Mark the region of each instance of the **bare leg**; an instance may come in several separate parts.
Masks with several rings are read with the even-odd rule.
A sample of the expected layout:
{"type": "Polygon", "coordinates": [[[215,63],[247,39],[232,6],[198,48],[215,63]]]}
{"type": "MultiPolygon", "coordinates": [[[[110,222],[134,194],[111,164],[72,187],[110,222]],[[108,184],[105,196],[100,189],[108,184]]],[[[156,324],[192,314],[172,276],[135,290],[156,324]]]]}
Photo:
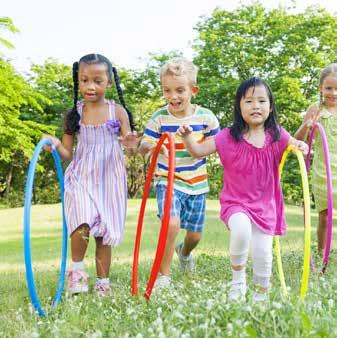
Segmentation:
{"type": "Polygon", "coordinates": [[[324,250],[326,245],[327,233],[328,213],[327,209],[326,209],[319,212],[318,223],[317,231],[318,247],[318,251],[321,256],[325,255],[324,254],[324,250]]]}
{"type": "Polygon", "coordinates": [[[160,267],[160,273],[164,275],[169,275],[172,261],[173,255],[175,251],[175,240],[179,232],[180,228],[180,219],[175,217],[170,217],[169,227],[167,240],[163,257],[160,267]]]}
{"type": "Polygon", "coordinates": [[[82,224],[72,233],[71,238],[71,249],[72,261],[75,262],[79,262],[83,261],[85,253],[86,252],[89,241],[89,235],[90,229],[88,225],[89,224],[82,224]]]}
{"type": "Polygon", "coordinates": [[[96,240],[96,269],[97,277],[100,278],[108,278],[109,276],[110,267],[111,263],[111,246],[109,245],[103,245],[103,239],[102,237],[98,237],[94,239],[96,240]]]}
{"type": "Polygon", "coordinates": [[[191,252],[197,245],[201,238],[202,233],[201,232],[197,232],[187,231],[186,234],[184,241],[184,244],[181,250],[181,254],[184,256],[189,256],[191,252]]]}

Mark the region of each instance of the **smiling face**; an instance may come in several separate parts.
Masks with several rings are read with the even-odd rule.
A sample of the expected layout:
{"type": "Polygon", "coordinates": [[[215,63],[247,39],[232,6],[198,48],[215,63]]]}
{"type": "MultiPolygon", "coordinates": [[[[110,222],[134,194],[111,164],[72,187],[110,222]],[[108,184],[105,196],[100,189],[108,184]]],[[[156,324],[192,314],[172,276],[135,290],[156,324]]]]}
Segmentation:
{"type": "Polygon", "coordinates": [[[337,74],[332,74],[325,77],[321,85],[320,86],[320,90],[323,100],[324,104],[328,107],[336,107],[337,105],[337,74]]]}
{"type": "Polygon", "coordinates": [[[161,86],[163,95],[168,105],[169,112],[175,115],[181,117],[186,116],[190,114],[192,109],[191,98],[197,94],[198,88],[192,85],[191,82],[186,75],[177,76],[173,75],[163,75],[161,81],[161,86]]]}
{"type": "Polygon", "coordinates": [[[249,128],[253,128],[263,126],[269,115],[271,111],[271,105],[269,97],[266,88],[262,85],[257,86],[248,88],[246,94],[241,98],[240,103],[240,109],[242,117],[249,127],[249,128]]]}
{"type": "Polygon", "coordinates": [[[106,90],[111,84],[108,74],[107,66],[103,63],[93,64],[88,64],[81,62],[79,66],[79,89],[81,94],[86,102],[98,102],[104,100],[106,90]]]}

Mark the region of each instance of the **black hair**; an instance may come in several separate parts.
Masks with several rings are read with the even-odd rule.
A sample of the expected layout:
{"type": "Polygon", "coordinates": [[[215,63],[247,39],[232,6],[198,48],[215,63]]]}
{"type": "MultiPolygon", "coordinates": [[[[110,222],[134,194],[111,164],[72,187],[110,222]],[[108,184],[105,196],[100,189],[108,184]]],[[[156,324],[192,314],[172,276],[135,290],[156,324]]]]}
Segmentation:
{"type": "Polygon", "coordinates": [[[275,105],[274,97],[270,87],[265,81],[257,77],[253,77],[249,79],[244,81],[243,81],[237,89],[235,98],[233,118],[234,122],[230,129],[230,133],[235,140],[238,141],[242,140],[243,134],[248,126],[244,120],[241,113],[240,104],[241,99],[246,96],[247,91],[252,87],[254,88],[258,86],[264,86],[267,92],[269,98],[271,111],[268,117],[264,123],[265,130],[270,130],[273,140],[276,141],[280,139],[280,128],[277,121],[277,109],[275,105]]]}
{"type": "Polygon", "coordinates": [[[74,99],[72,108],[67,114],[65,120],[65,133],[69,134],[73,134],[79,131],[80,127],[79,125],[80,117],[77,108],[79,85],[78,73],[79,71],[79,64],[84,63],[89,65],[92,64],[105,64],[107,67],[109,81],[111,82],[114,80],[117,90],[119,101],[126,111],[128,115],[131,130],[135,129],[133,118],[131,111],[127,108],[125,103],[122,90],[120,84],[120,80],[116,68],[112,66],[111,62],[105,56],[98,54],[89,54],[82,57],[79,61],[74,63],[72,68],[73,86],[74,99]]]}

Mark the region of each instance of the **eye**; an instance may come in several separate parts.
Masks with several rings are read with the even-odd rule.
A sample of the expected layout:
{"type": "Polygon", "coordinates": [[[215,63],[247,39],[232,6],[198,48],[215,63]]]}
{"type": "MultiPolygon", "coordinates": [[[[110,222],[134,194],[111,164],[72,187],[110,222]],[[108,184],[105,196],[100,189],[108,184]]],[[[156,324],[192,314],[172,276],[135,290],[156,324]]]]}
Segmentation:
{"type": "Polygon", "coordinates": [[[245,100],[246,103],[251,103],[253,101],[251,100],[245,100]]]}

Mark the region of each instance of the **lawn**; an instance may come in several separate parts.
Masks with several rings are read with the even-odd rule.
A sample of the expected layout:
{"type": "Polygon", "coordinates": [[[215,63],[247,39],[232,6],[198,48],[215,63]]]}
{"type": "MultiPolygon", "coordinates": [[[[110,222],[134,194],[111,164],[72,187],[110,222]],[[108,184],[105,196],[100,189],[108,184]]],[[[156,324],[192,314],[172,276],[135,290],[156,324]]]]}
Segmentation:
{"type": "MultiPolygon", "coordinates": [[[[228,232],[218,217],[219,211],[218,201],[208,200],[206,228],[202,240],[194,252],[198,269],[193,276],[186,276],[179,269],[177,259],[174,258],[172,270],[173,288],[165,292],[153,294],[150,302],[146,302],[143,297],[132,297],[130,293],[131,273],[134,241],[140,200],[129,200],[125,237],[122,244],[113,250],[111,277],[114,295],[110,298],[99,299],[94,293],[73,297],[65,295],[60,305],[54,310],[50,309],[51,299],[56,292],[61,250],[61,216],[60,205],[41,205],[32,207],[31,231],[33,264],[36,284],[41,302],[47,309],[49,315],[45,318],[38,317],[30,304],[26,283],[23,259],[22,228],[23,208],[0,209],[0,337],[192,337],[337,337],[337,238],[335,230],[330,264],[325,275],[311,274],[307,297],[304,302],[299,299],[299,292],[303,255],[303,219],[302,208],[287,206],[288,235],[281,239],[285,274],[289,292],[288,298],[282,298],[277,272],[274,265],[271,291],[268,302],[260,307],[251,303],[249,291],[246,304],[232,304],[227,301],[228,283],[230,279],[230,269],[228,253],[228,232]]],[[[140,256],[139,281],[140,291],[144,291],[155,250],[159,229],[155,200],[149,200],[143,230],[140,256]]],[[[94,241],[91,240],[85,261],[92,287],[95,279],[94,252],[94,241]]],[[[312,216],[312,248],[315,248],[315,226],[318,218],[312,216]]],[[[251,265],[249,261],[247,272],[248,282],[251,287],[251,265]]],[[[183,238],[183,230],[178,240],[183,238]]]]}

